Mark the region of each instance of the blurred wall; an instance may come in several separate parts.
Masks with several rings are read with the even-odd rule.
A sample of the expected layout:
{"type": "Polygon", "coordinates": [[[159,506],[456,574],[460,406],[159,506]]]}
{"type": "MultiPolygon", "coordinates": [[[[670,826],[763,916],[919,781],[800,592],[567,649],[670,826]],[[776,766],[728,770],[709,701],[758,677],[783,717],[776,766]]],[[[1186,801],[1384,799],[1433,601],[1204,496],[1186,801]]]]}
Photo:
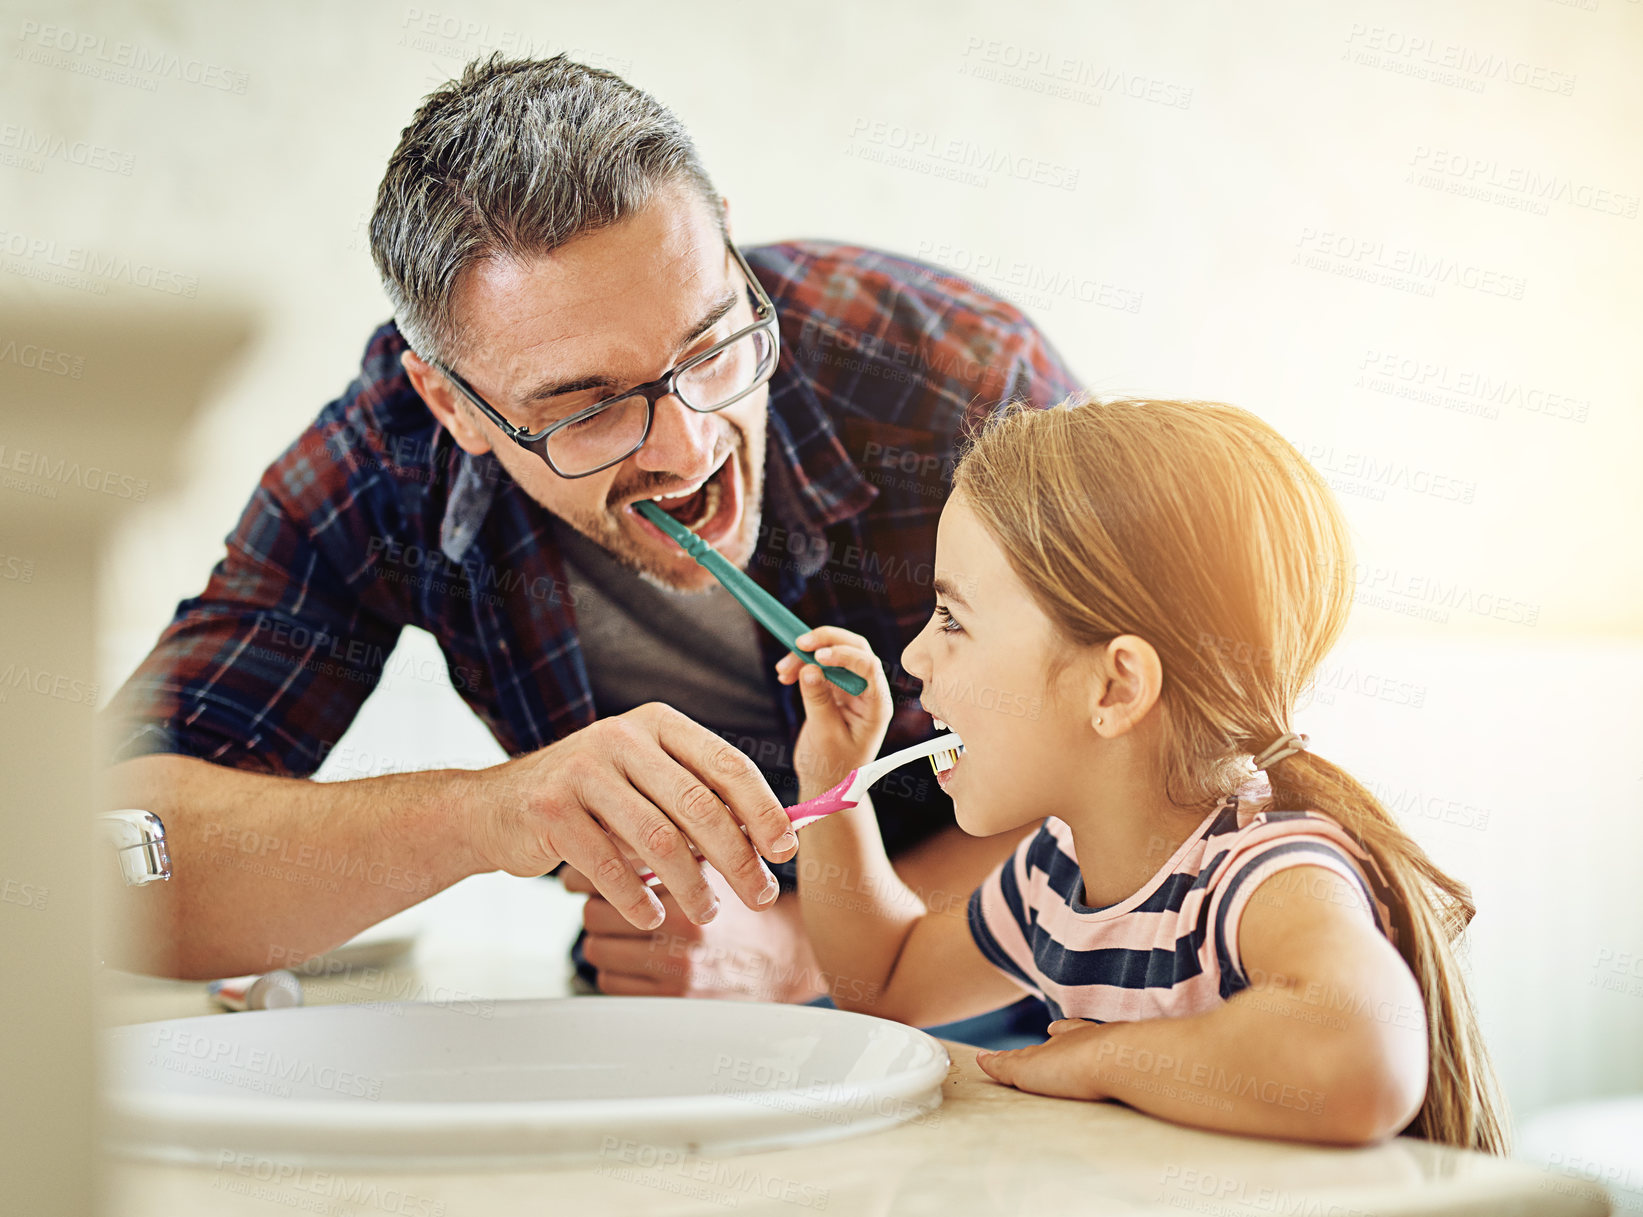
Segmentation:
{"type": "MultiPolygon", "coordinates": [[[[1359,608],[1318,720],[1337,731],[1329,748],[1405,802],[1413,830],[1487,897],[1473,952],[1488,1021],[1519,1106],[1642,1086],[1643,971],[1643,897],[1630,895],[1643,789],[1634,757],[1643,587],[1640,373],[1643,83],[1643,5],[1633,0],[1459,0],[1449,3],[879,3],[615,3],[81,4],[6,4],[0,114],[0,291],[6,302],[256,298],[267,309],[261,342],[181,445],[193,474],[178,494],[132,496],[108,564],[99,679],[104,696],[138,661],[180,597],[196,592],[262,468],[353,375],[367,335],[388,313],[366,248],[366,223],[385,159],[421,97],[489,50],[571,54],[621,73],[674,108],[694,132],[744,243],[806,235],[859,241],[949,265],[1023,305],[1095,390],[1230,399],[1277,423],[1336,485],[1359,540],[1359,608]]],[[[362,772],[415,761],[493,759],[496,750],[443,684],[424,638],[409,640],[393,699],[373,698],[347,751],[362,772]]],[[[61,352],[40,375],[67,375],[96,352],[61,352]]]]}

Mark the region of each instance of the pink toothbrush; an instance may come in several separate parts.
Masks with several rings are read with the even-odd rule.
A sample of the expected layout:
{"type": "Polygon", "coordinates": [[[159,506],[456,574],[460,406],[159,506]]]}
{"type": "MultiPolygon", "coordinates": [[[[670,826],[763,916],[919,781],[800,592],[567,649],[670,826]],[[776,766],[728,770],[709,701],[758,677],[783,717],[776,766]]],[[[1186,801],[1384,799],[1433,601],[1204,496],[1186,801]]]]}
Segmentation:
{"type": "MultiPolygon", "coordinates": [[[[858,806],[871,785],[890,772],[920,757],[929,757],[933,768],[939,773],[951,767],[965,748],[957,733],[948,733],[900,750],[852,771],[836,785],[816,797],[784,809],[796,831],[837,811],[858,806]]],[[[659,880],[649,868],[639,868],[638,875],[647,886],[654,886],[659,880]]]]}

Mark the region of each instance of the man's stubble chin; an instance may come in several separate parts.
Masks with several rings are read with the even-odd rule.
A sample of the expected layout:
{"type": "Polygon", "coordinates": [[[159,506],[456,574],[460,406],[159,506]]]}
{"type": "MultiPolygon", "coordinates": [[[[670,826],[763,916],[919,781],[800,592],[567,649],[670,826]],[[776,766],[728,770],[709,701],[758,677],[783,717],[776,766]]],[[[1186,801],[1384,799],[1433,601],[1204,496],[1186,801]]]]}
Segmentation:
{"type": "MultiPolygon", "coordinates": [[[[615,562],[659,589],[678,594],[704,594],[719,585],[712,574],[678,550],[678,560],[666,565],[659,563],[653,550],[639,548],[609,509],[594,515],[557,511],[553,513],[608,553],[615,562]]],[[[756,435],[748,435],[734,451],[744,479],[742,522],[732,544],[716,547],[739,569],[746,569],[756,547],[762,515],[766,437],[762,426],[756,435]]]]}
{"type": "MultiPolygon", "coordinates": [[[[710,572],[692,560],[682,569],[677,565],[669,572],[647,566],[635,556],[621,555],[617,559],[647,582],[663,590],[678,594],[704,594],[719,586],[718,581],[710,572]]],[[[721,545],[720,550],[738,569],[745,570],[752,557],[762,516],[762,469],[756,476],[755,492],[761,497],[751,498],[743,514],[743,528],[738,536],[735,551],[721,545]]]]}

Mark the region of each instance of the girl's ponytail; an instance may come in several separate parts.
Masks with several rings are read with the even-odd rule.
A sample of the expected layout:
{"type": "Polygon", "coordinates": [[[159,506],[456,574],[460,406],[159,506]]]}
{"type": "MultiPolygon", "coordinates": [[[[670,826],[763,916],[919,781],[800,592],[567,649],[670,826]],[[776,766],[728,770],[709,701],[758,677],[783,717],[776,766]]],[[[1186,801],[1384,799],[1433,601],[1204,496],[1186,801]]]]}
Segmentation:
{"type": "Polygon", "coordinates": [[[1275,809],[1316,810],[1335,819],[1375,859],[1391,894],[1398,949],[1420,988],[1426,1012],[1429,1070],[1424,1102],[1407,1131],[1438,1143],[1504,1155],[1508,1150],[1507,1128],[1499,1090],[1454,947],[1476,911],[1468,887],[1440,870],[1367,789],[1340,768],[1310,752],[1299,751],[1267,767],[1275,809]]]}

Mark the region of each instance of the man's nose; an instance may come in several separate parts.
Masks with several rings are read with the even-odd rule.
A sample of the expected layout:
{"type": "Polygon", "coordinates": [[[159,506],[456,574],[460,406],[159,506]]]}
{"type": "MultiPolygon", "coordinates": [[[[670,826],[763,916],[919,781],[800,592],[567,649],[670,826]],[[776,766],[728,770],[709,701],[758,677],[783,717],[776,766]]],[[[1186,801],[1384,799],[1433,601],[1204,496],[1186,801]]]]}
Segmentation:
{"type": "Polygon", "coordinates": [[[717,440],[720,425],[711,415],[692,410],[670,394],[656,401],[650,432],[644,444],[634,456],[640,467],[648,470],[670,472],[688,479],[706,475],[710,470],[713,457],[718,447],[717,440]]]}

